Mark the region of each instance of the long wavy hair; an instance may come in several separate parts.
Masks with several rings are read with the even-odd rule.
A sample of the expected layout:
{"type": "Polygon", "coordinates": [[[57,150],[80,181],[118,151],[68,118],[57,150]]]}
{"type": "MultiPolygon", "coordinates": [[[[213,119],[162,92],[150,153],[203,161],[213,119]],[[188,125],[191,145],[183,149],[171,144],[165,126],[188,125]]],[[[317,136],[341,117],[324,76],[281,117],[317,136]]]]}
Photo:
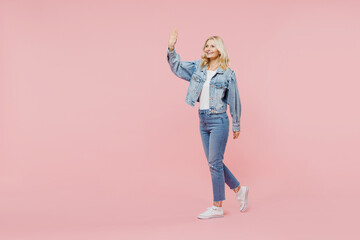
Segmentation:
{"type": "MultiPolygon", "coordinates": [[[[214,40],[216,48],[220,53],[219,59],[220,67],[224,70],[225,70],[229,67],[229,60],[230,62],[228,55],[225,45],[221,37],[217,36],[212,36],[208,38],[207,38],[203,46],[203,49],[204,51],[207,41],[211,39],[214,40]]],[[[207,58],[205,53],[204,52],[201,56],[202,60],[201,64],[201,68],[202,68],[209,63],[209,58],[207,58]]]]}

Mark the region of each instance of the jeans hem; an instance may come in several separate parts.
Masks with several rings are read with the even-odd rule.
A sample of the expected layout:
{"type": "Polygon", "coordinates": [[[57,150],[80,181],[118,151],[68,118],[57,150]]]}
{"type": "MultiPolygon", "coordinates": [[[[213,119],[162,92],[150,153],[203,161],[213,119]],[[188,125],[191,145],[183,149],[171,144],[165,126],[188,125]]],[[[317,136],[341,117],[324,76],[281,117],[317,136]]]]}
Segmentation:
{"type": "Polygon", "coordinates": [[[240,186],[240,183],[239,185],[233,188],[229,188],[232,190],[233,190],[240,186]]]}

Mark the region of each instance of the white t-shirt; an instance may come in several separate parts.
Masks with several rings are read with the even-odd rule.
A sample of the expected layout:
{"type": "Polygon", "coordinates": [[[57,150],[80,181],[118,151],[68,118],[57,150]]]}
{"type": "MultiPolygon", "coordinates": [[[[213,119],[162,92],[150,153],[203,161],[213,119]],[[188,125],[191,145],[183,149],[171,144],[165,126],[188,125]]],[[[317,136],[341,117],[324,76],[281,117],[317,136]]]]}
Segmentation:
{"type": "Polygon", "coordinates": [[[209,109],[209,91],[210,79],[214,76],[217,71],[215,70],[207,70],[207,78],[205,82],[204,83],[201,93],[200,92],[199,107],[201,109],[209,109]]]}

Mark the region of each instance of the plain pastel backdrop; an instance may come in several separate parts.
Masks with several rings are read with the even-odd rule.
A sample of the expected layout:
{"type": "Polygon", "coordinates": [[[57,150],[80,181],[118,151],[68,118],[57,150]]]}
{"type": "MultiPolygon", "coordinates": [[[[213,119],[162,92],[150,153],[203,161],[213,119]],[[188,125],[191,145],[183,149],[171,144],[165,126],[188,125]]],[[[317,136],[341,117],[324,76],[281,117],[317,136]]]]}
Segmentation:
{"type": "Polygon", "coordinates": [[[345,0],[322,1],[318,0],[192,1],[112,1],[104,0],[40,1],[0,0],[0,240],[27,239],[104,239],[324,239],[359,239],[356,222],[358,218],[360,194],[359,186],[360,98],[360,2],[345,0]],[[166,59],[166,52],[169,34],[176,27],[179,33],[175,48],[182,60],[199,60],[205,39],[213,34],[223,37],[230,59],[230,66],[236,73],[242,106],[240,138],[234,140],[230,131],[224,161],[242,184],[250,186],[248,211],[244,213],[239,212],[234,193],[226,186],[226,199],[223,203],[225,218],[199,221],[196,216],[212,204],[211,179],[199,132],[198,103],[192,108],[184,102],[188,83],[172,74],[166,59]]]}

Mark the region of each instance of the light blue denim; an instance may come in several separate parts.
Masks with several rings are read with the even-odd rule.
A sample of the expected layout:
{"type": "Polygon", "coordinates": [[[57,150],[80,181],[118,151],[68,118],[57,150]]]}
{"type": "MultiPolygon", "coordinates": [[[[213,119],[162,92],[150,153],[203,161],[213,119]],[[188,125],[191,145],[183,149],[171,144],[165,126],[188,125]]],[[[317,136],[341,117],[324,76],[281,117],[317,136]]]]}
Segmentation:
{"type": "MultiPolygon", "coordinates": [[[[223,113],[227,111],[227,104],[229,105],[231,117],[232,117],[232,131],[240,131],[241,104],[240,100],[238,87],[235,73],[232,69],[228,68],[224,70],[219,66],[215,75],[210,79],[209,98],[209,110],[210,114],[223,113]]],[[[167,48],[167,60],[173,73],[180,78],[189,82],[188,89],[186,95],[185,102],[193,107],[195,102],[199,102],[199,97],[204,83],[207,77],[207,65],[201,68],[201,59],[193,61],[181,61],[179,54],[176,53],[175,49],[171,52],[167,48]]]]}
{"type": "Polygon", "coordinates": [[[231,172],[223,162],[224,154],[228,138],[229,132],[229,121],[227,113],[210,114],[209,109],[198,109],[199,114],[200,132],[202,140],[203,146],[210,170],[212,182],[213,194],[213,202],[221,201],[225,200],[225,183],[231,188],[229,189],[234,189],[240,185],[240,183],[231,172]]]}

